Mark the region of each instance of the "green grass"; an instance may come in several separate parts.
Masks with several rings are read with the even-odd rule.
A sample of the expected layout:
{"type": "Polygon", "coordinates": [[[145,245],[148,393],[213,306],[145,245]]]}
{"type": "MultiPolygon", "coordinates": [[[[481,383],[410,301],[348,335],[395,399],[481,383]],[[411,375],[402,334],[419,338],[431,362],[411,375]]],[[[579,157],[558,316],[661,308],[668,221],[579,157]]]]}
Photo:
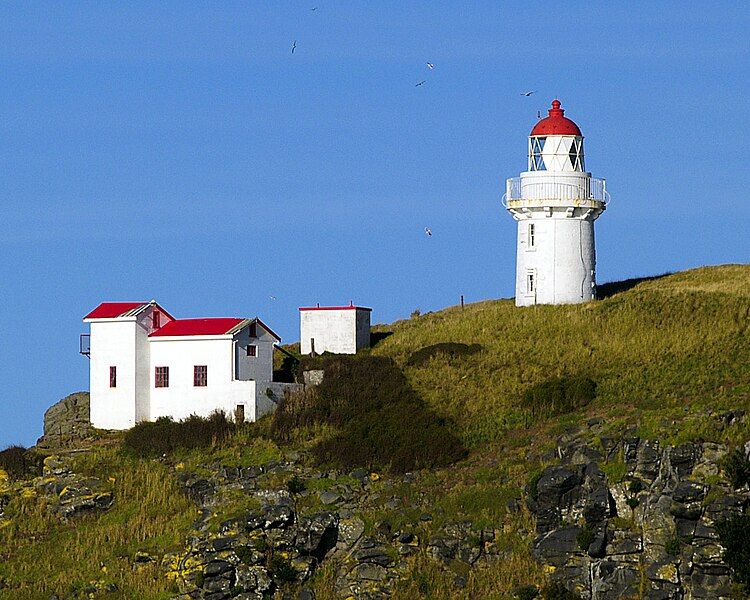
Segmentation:
{"type": "Polygon", "coordinates": [[[54,593],[65,598],[73,589],[82,590],[96,582],[117,584],[117,598],[159,600],[170,597],[174,591],[157,564],[139,571],[132,571],[132,560],[137,550],[144,550],[157,555],[183,548],[186,534],[197,515],[196,507],[182,495],[175,480],[164,465],[151,461],[136,461],[124,458],[112,449],[102,449],[94,452],[79,463],[85,470],[94,469],[114,493],[116,501],[112,509],[103,514],[78,517],[66,524],[48,513],[45,497],[14,497],[6,511],[10,518],[9,525],[0,530],[0,577],[9,589],[0,590],[0,600],[33,600],[50,597],[54,593]]]}
{"type": "Polygon", "coordinates": [[[576,374],[596,381],[596,400],[576,414],[603,416],[614,434],[620,430],[624,418],[646,437],[660,437],[669,443],[705,438],[724,442],[747,437],[748,427],[721,430],[713,419],[705,418],[708,407],[715,412],[749,406],[750,372],[741,357],[750,353],[750,267],[731,265],[693,270],[646,282],[606,300],[579,305],[516,308],[511,300],[490,301],[456,307],[378,328],[393,332],[372,349],[372,354],[391,357],[402,365],[411,385],[432,409],[458,423],[465,443],[474,448],[503,440],[508,431],[526,426],[520,400],[529,389],[552,378],[576,374]],[[408,367],[409,359],[418,349],[446,341],[481,345],[483,350],[458,361],[438,354],[421,367],[408,367]]]}
{"type": "MultiPolygon", "coordinates": [[[[750,266],[731,265],[693,270],[645,282],[602,301],[574,306],[541,306],[518,309],[508,300],[483,302],[444,310],[375,329],[393,333],[341,369],[358,372],[374,357],[386,358],[389,380],[358,374],[362,386],[344,407],[355,421],[367,396],[378,396],[386,407],[389,394],[372,394],[388,380],[394,395],[402,395],[430,418],[426,424],[450,423],[450,432],[472,451],[454,465],[422,470],[413,484],[385,477],[371,486],[380,495],[360,510],[369,532],[384,521],[395,530],[410,528],[424,541],[449,522],[465,520],[500,533],[495,544],[503,553],[503,560],[470,572],[465,589],[456,588],[452,576],[421,552],[409,560],[407,576],[396,588],[393,598],[509,598],[513,586],[544,583],[544,571],[529,555],[529,543],[535,533],[527,510],[507,511],[508,501],[521,497],[525,486],[546,466],[538,457],[557,446],[557,437],[593,416],[603,421],[591,438],[620,435],[626,430],[670,444],[702,439],[736,445],[750,438],[750,424],[724,425],[717,415],[727,410],[750,407],[750,370],[744,357],[750,356],[750,266]],[[565,414],[528,416],[523,397],[546,382],[570,376],[588,378],[596,384],[596,395],[583,403],[574,402],[565,414]],[[453,343],[482,346],[478,351],[459,354],[428,349],[407,363],[424,348],[453,343]],[[432,521],[420,522],[422,513],[431,513],[432,521]]],[[[110,597],[156,600],[173,596],[171,585],[157,565],[133,572],[131,560],[137,549],[159,554],[183,549],[197,510],[180,492],[171,469],[158,461],[126,458],[113,446],[82,454],[76,459],[75,472],[99,477],[114,490],[116,502],[110,511],[64,524],[48,514],[44,498],[15,496],[5,512],[11,518],[0,531],[0,579],[9,587],[0,591],[0,600],[48,598],[54,592],[64,598],[73,587],[82,590],[93,582],[116,583],[120,591],[110,597]]],[[[302,423],[285,440],[273,442],[271,417],[231,433],[224,442],[197,449],[176,449],[170,457],[178,469],[207,475],[221,465],[248,467],[281,460],[289,446],[310,457],[319,443],[339,435],[346,425],[339,421],[302,423]]],[[[347,476],[304,479],[308,491],[297,498],[300,511],[321,510],[317,492],[343,484],[357,490],[358,483],[347,476]]],[[[327,562],[310,583],[320,600],[331,600],[335,571],[327,562]]],[[[247,510],[249,500],[242,493],[228,493],[212,524],[247,510]]],[[[622,480],[626,471],[620,457],[601,466],[612,480],[622,480]]],[[[284,488],[290,476],[270,473],[257,480],[284,488]]],[[[15,485],[0,473],[0,488],[15,485]]],[[[629,527],[632,522],[623,518],[618,526],[629,527]]],[[[380,418],[366,419],[376,427],[380,418]]],[[[346,381],[332,381],[344,389],[346,381]]],[[[387,460],[371,461],[387,467],[387,460]]]]}

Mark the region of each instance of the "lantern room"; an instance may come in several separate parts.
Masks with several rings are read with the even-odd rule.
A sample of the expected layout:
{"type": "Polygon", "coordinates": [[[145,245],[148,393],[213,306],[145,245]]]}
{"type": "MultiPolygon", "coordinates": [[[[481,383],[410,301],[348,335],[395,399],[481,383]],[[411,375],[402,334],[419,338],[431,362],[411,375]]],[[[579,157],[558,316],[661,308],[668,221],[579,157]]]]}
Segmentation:
{"type": "Polygon", "coordinates": [[[564,111],[559,100],[554,100],[546,118],[542,119],[535,125],[530,134],[528,144],[528,171],[579,172],[585,172],[583,144],[583,137],[579,128],[573,121],[564,116],[564,111]]]}

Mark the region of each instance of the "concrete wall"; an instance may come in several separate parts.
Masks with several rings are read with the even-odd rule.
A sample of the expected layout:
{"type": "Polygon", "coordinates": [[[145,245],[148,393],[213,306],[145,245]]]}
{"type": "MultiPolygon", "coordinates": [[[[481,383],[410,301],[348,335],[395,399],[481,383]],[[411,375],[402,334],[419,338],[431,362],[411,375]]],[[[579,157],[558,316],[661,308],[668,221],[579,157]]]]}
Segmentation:
{"type": "Polygon", "coordinates": [[[232,380],[232,368],[234,352],[234,340],[229,336],[219,336],[215,338],[182,336],[173,338],[158,337],[150,338],[150,386],[151,408],[150,420],[154,420],[161,416],[172,416],[176,421],[192,415],[207,416],[216,409],[223,409],[231,418],[237,405],[244,405],[246,421],[255,420],[256,381],[232,380]],[[155,370],[157,366],[169,366],[169,388],[155,388],[155,370]],[[194,368],[197,364],[207,366],[207,387],[194,387],[194,368]]]}
{"type": "Polygon", "coordinates": [[[329,352],[339,354],[355,354],[358,349],[369,346],[369,329],[370,311],[351,308],[334,309],[322,309],[300,310],[300,341],[302,354],[310,354],[312,350],[311,339],[315,340],[314,348],[316,353],[329,352]]]}
{"type": "Polygon", "coordinates": [[[275,382],[257,382],[257,393],[255,418],[257,419],[267,414],[275,411],[279,401],[285,397],[285,395],[296,393],[304,388],[303,384],[275,382]]]}
{"type": "Polygon", "coordinates": [[[358,350],[370,347],[371,322],[371,311],[361,310],[356,311],[356,349],[358,350]]]}

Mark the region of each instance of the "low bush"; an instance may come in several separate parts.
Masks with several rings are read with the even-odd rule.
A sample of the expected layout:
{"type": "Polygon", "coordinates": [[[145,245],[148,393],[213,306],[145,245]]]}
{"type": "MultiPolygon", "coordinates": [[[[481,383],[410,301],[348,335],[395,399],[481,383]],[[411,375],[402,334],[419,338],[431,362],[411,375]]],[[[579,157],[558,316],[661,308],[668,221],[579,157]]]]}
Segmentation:
{"type": "Polygon", "coordinates": [[[228,420],[223,412],[218,411],[205,418],[193,415],[181,421],[177,422],[168,417],[162,417],[153,422],[140,422],[125,433],[122,444],[125,451],[139,457],[156,457],[164,454],[168,455],[179,449],[190,449],[207,447],[222,443],[236,428],[234,423],[228,420]]]}
{"type": "Polygon", "coordinates": [[[534,385],[526,390],[523,396],[523,409],[534,417],[541,417],[561,415],[575,411],[587,405],[596,398],[596,384],[592,379],[582,376],[564,376],[550,379],[534,385]]]}
{"type": "Polygon", "coordinates": [[[306,486],[303,480],[296,475],[294,475],[287,483],[287,490],[290,494],[295,495],[305,491],[306,486]]]}
{"type": "Polygon", "coordinates": [[[550,583],[542,589],[541,596],[544,600],[581,600],[581,596],[567,589],[563,583],[550,583]]]}
{"type": "Polygon", "coordinates": [[[447,342],[445,343],[439,343],[424,347],[412,353],[407,361],[407,366],[421,366],[428,362],[433,357],[441,356],[453,359],[471,355],[481,351],[482,346],[478,344],[467,345],[462,343],[447,342]]]}
{"type": "Polygon", "coordinates": [[[743,449],[738,448],[728,453],[723,460],[721,465],[732,485],[735,489],[743,486],[750,481],[750,461],[746,457],[743,449]]]}
{"type": "Polygon", "coordinates": [[[0,452],[0,469],[4,470],[11,478],[18,479],[28,475],[37,475],[41,470],[41,458],[33,452],[20,445],[12,445],[0,452]]]}
{"type": "Polygon", "coordinates": [[[738,583],[750,586],[750,515],[738,515],[718,523],[716,527],[722,545],[725,549],[723,560],[732,570],[733,579],[738,583]]]}
{"type": "Polygon", "coordinates": [[[579,548],[585,552],[593,542],[595,538],[595,533],[591,526],[587,525],[580,529],[577,535],[577,541],[579,548]]]}
{"type": "Polygon", "coordinates": [[[668,539],[665,544],[665,551],[667,555],[673,556],[677,556],[680,554],[681,544],[679,537],[675,536],[668,539]]]}
{"type": "Polygon", "coordinates": [[[466,451],[452,430],[450,423],[430,410],[409,385],[403,373],[392,359],[365,355],[358,357],[327,356],[317,358],[314,366],[325,369],[325,377],[322,383],[313,389],[280,402],[275,413],[272,430],[275,437],[283,442],[292,438],[298,429],[320,425],[332,426],[334,433],[316,445],[312,450],[319,461],[347,468],[364,467],[375,469],[385,469],[398,473],[424,468],[444,466],[465,457],[466,451]]]}

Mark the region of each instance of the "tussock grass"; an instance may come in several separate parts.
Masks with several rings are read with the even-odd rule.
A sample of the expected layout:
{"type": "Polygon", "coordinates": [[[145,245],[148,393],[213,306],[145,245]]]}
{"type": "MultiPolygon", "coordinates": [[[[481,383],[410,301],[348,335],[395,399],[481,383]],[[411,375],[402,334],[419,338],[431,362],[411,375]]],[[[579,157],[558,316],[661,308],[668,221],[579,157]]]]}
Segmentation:
{"type": "Polygon", "coordinates": [[[515,307],[512,300],[490,301],[456,307],[387,326],[392,333],[371,350],[373,355],[391,357],[403,366],[410,384],[432,409],[459,424],[464,442],[472,447],[503,440],[509,431],[525,425],[521,403],[525,392],[534,385],[572,372],[597,382],[597,399],[589,405],[587,413],[607,417],[613,431],[621,430],[623,419],[640,426],[643,434],[669,440],[741,438],[747,431],[718,430],[703,417],[706,408],[716,411],[749,406],[750,372],[741,357],[750,355],[750,266],[730,265],[698,269],[644,282],[631,289],[602,301],[566,306],[515,307]],[[408,367],[409,357],[421,348],[446,341],[482,345],[482,351],[457,361],[435,355],[425,366],[408,367]]]}
{"type": "Polygon", "coordinates": [[[0,600],[33,600],[50,597],[54,593],[64,598],[74,589],[81,590],[97,581],[117,584],[117,598],[152,600],[167,598],[173,591],[157,564],[139,571],[132,571],[132,560],[136,550],[145,550],[159,555],[169,550],[182,549],[184,537],[196,515],[196,509],[181,493],[174,479],[160,463],[122,459],[115,450],[101,450],[97,460],[85,459],[88,467],[109,465],[105,471],[96,474],[108,481],[116,499],[113,508],[106,513],[79,517],[67,524],[50,515],[43,497],[14,497],[6,511],[11,524],[0,530],[0,579],[4,579],[8,589],[0,590],[0,600]]]}

